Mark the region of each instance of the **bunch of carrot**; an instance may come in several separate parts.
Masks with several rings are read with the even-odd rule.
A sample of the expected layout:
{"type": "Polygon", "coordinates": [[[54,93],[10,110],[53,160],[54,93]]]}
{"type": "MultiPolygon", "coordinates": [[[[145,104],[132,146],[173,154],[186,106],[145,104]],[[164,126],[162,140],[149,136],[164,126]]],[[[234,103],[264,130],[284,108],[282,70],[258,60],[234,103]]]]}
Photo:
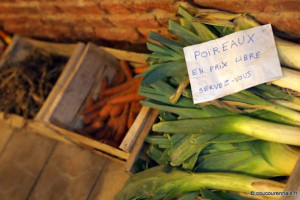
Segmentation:
{"type": "Polygon", "coordinates": [[[82,112],[84,128],[79,132],[107,144],[117,147],[123,139],[127,131],[133,123],[142,106],[139,101],[145,98],[137,94],[142,78],[133,78],[134,74],[142,73],[147,67],[140,67],[133,69],[132,69],[126,61],[120,61],[120,70],[116,72],[110,84],[107,75],[103,78],[97,99],[95,100],[91,97],[87,99],[85,106],[82,112]]]}

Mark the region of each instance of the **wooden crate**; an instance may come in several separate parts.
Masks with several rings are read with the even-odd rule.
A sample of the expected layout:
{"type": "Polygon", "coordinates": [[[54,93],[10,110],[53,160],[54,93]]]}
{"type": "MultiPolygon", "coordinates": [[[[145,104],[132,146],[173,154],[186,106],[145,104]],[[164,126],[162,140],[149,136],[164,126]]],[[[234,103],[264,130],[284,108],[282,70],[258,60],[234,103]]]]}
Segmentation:
{"type": "MultiPolygon", "coordinates": [[[[65,84],[63,86],[56,94],[48,108],[41,116],[40,120],[44,122],[45,126],[54,130],[67,141],[71,141],[89,148],[97,152],[101,152],[110,156],[117,157],[118,159],[127,160],[130,154],[128,148],[124,150],[107,145],[98,141],[81,135],[73,131],[82,127],[81,111],[83,108],[88,97],[96,95],[96,93],[99,89],[103,77],[107,76],[111,80],[114,74],[119,69],[119,60],[126,60],[135,66],[145,66],[145,57],[138,53],[130,52],[108,48],[99,47],[91,43],[88,43],[73,70],[65,80],[65,84]]],[[[146,116],[149,112],[149,108],[143,108],[138,116],[146,116]]],[[[125,143],[132,147],[135,140],[132,138],[129,142],[128,138],[125,143]]],[[[138,123],[134,122],[135,126],[136,127],[138,123]]],[[[139,120],[140,122],[145,120],[139,120]]],[[[60,138],[60,140],[65,140],[60,138]]]]}
{"type": "Polygon", "coordinates": [[[0,68],[5,66],[9,64],[21,62],[23,60],[29,55],[28,49],[38,48],[50,53],[54,53],[63,56],[69,57],[68,61],[63,70],[55,85],[52,89],[43,105],[35,117],[37,120],[41,119],[45,111],[53,100],[55,92],[56,94],[58,90],[60,90],[63,85],[65,81],[65,77],[67,77],[72,72],[74,67],[78,60],[80,55],[82,52],[85,46],[83,43],[71,44],[67,44],[53,43],[35,40],[17,35],[14,35],[12,41],[2,56],[0,60],[0,68]]]}

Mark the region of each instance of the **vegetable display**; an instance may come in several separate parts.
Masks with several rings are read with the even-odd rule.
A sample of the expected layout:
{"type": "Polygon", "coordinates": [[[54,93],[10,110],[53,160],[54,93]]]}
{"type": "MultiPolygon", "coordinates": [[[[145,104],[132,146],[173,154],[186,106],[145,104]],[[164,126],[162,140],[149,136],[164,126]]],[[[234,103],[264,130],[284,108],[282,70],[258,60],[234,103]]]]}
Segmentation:
{"type": "Polygon", "coordinates": [[[283,73],[283,78],[270,83],[262,84],[234,94],[209,102],[193,105],[191,90],[183,52],[183,47],[209,41],[231,33],[260,25],[247,15],[235,14],[214,10],[197,9],[191,6],[187,8],[179,7],[177,13],[181,16],[175,21],[169,20],[169,32],[174,33],[174,38],[167,38],[156,33],[150,33],[147,45],[152,54],[146,54],[150,67],[138,77],[144,76],[139,91],[140,95],[146,97],[142,105],[160,110],[159,121],[153,125],[153,133],[147,136],[145,141],[148,145],[147,154],[157,166],[135,174],[131,177],[115,199],[119,200],[138,199],[197,199],[279,199],[281,196],[257,195],[252,195],[256,192],[283,192],[284,184],[280,182],[284,180],[291,174],[299,155],[300,137],[300,115],[299,111],[300,101],[300,64],[297,57],[300,53],[299,45],[276,38],[276,43],[283,73]],[[266,179],[275,177],[277,181],[266,179]]]}
{"type": "MultiPolygon", "coordinates": [[[[134,78],[132,70],[128,63],[125,61],[120,61],[120,70],[116,72],[110,84],[107,76],[103,78],[97,100],[95,100],[91,97],[87,99],[85,107],[82,113],[84,115],[83,120],[84,127],[79,132],[87,136],[108,144],[115,147],[118,147],[126,133],[133,123],[141,108],[140,100],[145,98],[137,94],[139,85],[143,78],[134,78]]],[[[146,67],[135,67],[144,70],[146,67]]]]}

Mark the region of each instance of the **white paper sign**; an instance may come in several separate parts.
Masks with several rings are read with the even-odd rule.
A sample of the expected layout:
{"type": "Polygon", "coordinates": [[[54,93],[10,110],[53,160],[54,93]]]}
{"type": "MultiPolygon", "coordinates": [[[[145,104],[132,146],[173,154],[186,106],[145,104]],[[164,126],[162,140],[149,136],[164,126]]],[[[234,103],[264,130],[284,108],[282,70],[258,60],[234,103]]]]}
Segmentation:
{"type": "Polygon", "coordinates": [[[186,47],[184,49],[185,58],[188,70],[189,77],[192,90],[193,100],[195,104],[210,101],[224,96],[229,95],[254,86],[260,84],[278,79],[282,77],[281,68],[278,57],[271,25],[269,24],[237,32],[218,39],[195,45],[186,47]]]}

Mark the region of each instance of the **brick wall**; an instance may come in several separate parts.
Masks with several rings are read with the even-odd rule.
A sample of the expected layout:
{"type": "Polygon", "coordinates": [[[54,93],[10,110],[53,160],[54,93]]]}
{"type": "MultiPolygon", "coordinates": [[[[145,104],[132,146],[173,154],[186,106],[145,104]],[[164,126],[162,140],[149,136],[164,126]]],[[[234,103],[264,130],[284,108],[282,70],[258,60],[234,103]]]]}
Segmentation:
{"type": "Polygon", "coordinates": [[[66,0],[49,0],[45,1],[25,0],[1,0],[0,9],[0,24],[6,32],[22,34],[27,36],[49,38],[49,39],[66,38],[69,40],[92,40],[96,38],[108,40],[121,41],[128,41],[132,43],[144,43],[149,32],[154,31],[167,35],[168,34],[165,28],[169,18],[174,18],[178,2],[173,0],[66,0]]]}
{"type": "MultiPolygon", "coordinates": [[[[1,0],[0,7],[0,25],[6,31],[10,33],[15,33],[38,38],[44,38],[61,41],[64,40],[72,41],[81,40],[85,41],[101,39],[113,41],[125,41],[136,44],[140,44],[144,43],[149,32],[154,31],[167,35],[169,35],[166,28],[168,19],[174,17],[179,4],[183,3],[183,0],[1,0]]],[[[290,34],[300,38],[300,34],[299,5],[296,0],[282,1],[284,3],[277,3],[281,0],[257,0],[253,1],[231,0],[232,1],[218,0],[214,1],[208,0],[195,0],[200,6],[211,7],[240,12],[249,12],[255,14],[261,22],[265,23],[272,22],[279,30],[286,31],[290,34]]],[[[190,2],[194,2],[191,0],[184,0],[190,2]]]]}

